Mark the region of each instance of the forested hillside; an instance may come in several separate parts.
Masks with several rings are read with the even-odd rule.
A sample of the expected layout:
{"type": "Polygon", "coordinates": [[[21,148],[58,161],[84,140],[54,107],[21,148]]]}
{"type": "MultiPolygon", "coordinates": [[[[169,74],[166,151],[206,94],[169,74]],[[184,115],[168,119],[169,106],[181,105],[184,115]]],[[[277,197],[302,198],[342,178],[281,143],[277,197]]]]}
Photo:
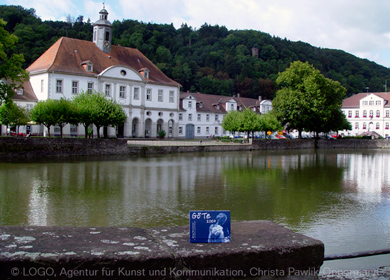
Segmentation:
{"type": "MultiPolygon", "coordinates": [[[[183,85],[183,91],[198,91],[209,94],[230,95],[238,93],[242,96],[256,98],[260,95],[264,98],[272,99],[277,89],[275,83],[278,73],[283,71],[295,60],[307,61],[322,72],[327,77],[340,82],[347,90],[348,95],[366,91],[367,86],[371,92],[383,91],[386,80],[390,78],[390,70],[373,62],[359,58],[340,50],[325,49],[314,47],[304,42],[294,42],[269,35],[260,31],[248,30],[229,30],[223,26],[212,26],[205,23],[198,30],[183,24],[178,30],[171,24],[163,24],[145,23],[130,19],[121,21],[113,21],[113,44],[129,47],[138,48],[164,72],[169,76],[183,85]],[[252,48],[258,48],[258,54],[252,55],[252,48]]],[[[92,23],[98,18],[85,21],[82,15],[75,18],[69,17],[67,22],[51,21],[43,21],[36,16],[34,9],[27,9],[20,6],[0,6],[0,17],[7,22],[6,30],[19,38],[18,51],[25,55],[25,69],[58,39],[63,36],[92,41],[92,23]]]]}

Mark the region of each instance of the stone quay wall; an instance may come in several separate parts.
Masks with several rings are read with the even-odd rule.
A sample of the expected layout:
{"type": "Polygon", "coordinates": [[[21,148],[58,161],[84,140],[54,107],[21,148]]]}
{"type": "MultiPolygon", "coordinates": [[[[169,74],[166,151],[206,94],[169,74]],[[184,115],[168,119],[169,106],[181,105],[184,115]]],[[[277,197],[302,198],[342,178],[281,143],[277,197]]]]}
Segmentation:
{"type": "Polygon", "coordinates": [[[121,155],[126,154],[129,152],[127,144],[127,140],[121,139],[92,139],[70,138],[56,138],[34,137],[27,138],[25,137],[0,137],[0,158],[22,158],[27,157],[27,158],[59,156],[77,156],[100,155],[121,155]]]}
{"type": "Polygon", "coordinates": [[[68,227],[0,226],[0,279],[167,279],[259,279],[263,280],[276,279],[296,280],[301,279],[313,280],[318,279],[319,270],[323,262],[324,252],[324,244],[320,241],[294,232],[286,228],[268,221],[249,221],[245,222],[232,222],[231,227],[231,243],[189,243],[189,226],[147,229],[126,227],[68,227]]]}
{"type": "Polygon", "coordinates": [[[0,158],[31,158],[61,156],[83,156],[106,155],[136,155],[153,154],[176,153],[203,152],[236,151],[271,150],[314,149],[390,149],[390,140],[382,139],[348,139],[326,140],[303,139],[283,140],[255,140],[250,144],[238,144],[207,141],[195,141],[191,142],[185,141],[136,141],[125,139],[92,139],[70,138],[47,138],[33,137],[29,138],[21,137],[0,137],[0,158]]]}

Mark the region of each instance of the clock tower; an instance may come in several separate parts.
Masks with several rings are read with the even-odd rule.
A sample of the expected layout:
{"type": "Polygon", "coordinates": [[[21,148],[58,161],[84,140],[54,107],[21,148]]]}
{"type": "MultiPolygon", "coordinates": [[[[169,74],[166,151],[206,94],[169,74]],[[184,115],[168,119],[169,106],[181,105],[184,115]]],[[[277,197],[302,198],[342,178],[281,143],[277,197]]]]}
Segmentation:
{"type": "Polygon", "coordinates": [[[93,41],[100,50],[106,53],[110,53],[111,49],[112,31],[112,26],[110,22],[108,20],[108,13],[104,6],[103,5],[103,9],[99,12],[100,19],[93,24],[93,41]]]}

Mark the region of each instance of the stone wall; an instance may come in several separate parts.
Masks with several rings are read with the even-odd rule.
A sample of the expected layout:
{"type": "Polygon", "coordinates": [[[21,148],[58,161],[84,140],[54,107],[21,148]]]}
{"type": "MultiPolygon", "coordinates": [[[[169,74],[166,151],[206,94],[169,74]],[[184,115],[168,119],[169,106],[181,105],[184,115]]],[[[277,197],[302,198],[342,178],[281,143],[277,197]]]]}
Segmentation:
{"type": "Polygon", "coordinates": [[[249,279],[295,279],[317,280],[319,269],[323,262],[324,252],[324,244],[320,241],[297,233],[268,221],[249,221],[247,222],[233,222],[231,226],[231,235],[232,239],[230,243],[189,243],[189,226],[147,229],[124,227],[70,227],[0,226],[0,279],[249,279]]]}
{"type": "Polygon", "coordinates": [[[170,146],[168,140],[166,146],[151,146],[146,143],[145,145],[135,146],[128,145],[126,139],[93,139],[71,138],[45,138],[33,137],[29,138],[17,137],[0,137],[0,158],[27,158],[57,156],[81,156],[104,155],[133,155],[152,154],[175,153],[203,152],[234,151],[271,150],[312,149],[318,148],[321,149],[367,149],[390,148],[390,140],[380,139],[348,139],[326,140],[303,139],[283,140],[254,140],[252,145],[244,144],[208,145],[206,141],[199,145],[189,146],[170,146]]]}
{"type": "Polygon", "coordinates": [[[274,139],[267,139],[265,140],[254,140],[253,142],[253,146],[254,146],[256,150],[281,150],[302,149],[314,149],[315,147],[315,141],[312,139],[282,139],[278,140],[274,139]]]}
{"type": "Polygon", "coordinates": [[[339,139],[335,140],[318,140],[317,144],[317,148],[324,149],[381,149],[381,148],[385,149],[389,149],[390,147],[390,140],[386,139],[339,139]]]}
{"type": "Polygon", "coordinates": [[[83,156],[90,155],[107,155],[126,154],[128,153],[127,140],[121,139],[92,139],[70,138],[55,138],[33,137],[29,138],[23,137],[0,137],[0,157],[5,158],[35,157],[52,156],[68,156],[79,155],[83,156]]]}

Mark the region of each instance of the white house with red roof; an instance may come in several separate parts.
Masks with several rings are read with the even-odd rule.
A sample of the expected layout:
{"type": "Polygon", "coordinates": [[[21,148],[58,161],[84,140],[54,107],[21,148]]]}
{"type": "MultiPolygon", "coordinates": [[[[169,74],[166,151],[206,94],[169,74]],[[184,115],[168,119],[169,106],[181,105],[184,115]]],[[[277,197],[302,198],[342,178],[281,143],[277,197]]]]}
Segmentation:
{"type": "Polygon", "coordinates": [[[230,111],[241,111],[248,108],[258,113],[266,113],[272,109],[272,102],[269,100],[256,99],[240,97],[240,95],[231,97],[198,93],[183,92],[180,96],[180,105],[181,111],[179,114],[179,137],[184,138],[204,138],[216,136],[223,136],[225,132],[221,126],[224,116],[230,111]]]}
{"type": "Polygon", "coordinates": [[[352,127],[352,131],[346,131],[340,132],[346,135],[356,136],[366,132],[375,132],[384,137],[388,137],[390,134],[390,92],[379,92],[375,93],[360,93],[343,100],[342,110],[352,127]]]}
{"type": "MultiPolygon", "coordinates": [[[[35,105],[38,101],[38,99],[34,93],[30,83],[29,82],[25,82],[22,86],[15,91],[15,94],[12,99],[13,99],[14,103],[21,107],[23,107],[29,110],[31,110],[35,105]]],[[[18,129],[14,128],[16,129],[11,133],[21,133],[19,134],[25,135],[29,133],[38,134],[40,133],[40,127],[35,125],[29,124],[30,125],[22,126],[18,127],[18,129]]],[[[7,134],[6,127],[6,126],[0,124],[0,135],[2,135],[7,134]]],[[[11,128],[10,126],[9,129],[11,128]]]]}

